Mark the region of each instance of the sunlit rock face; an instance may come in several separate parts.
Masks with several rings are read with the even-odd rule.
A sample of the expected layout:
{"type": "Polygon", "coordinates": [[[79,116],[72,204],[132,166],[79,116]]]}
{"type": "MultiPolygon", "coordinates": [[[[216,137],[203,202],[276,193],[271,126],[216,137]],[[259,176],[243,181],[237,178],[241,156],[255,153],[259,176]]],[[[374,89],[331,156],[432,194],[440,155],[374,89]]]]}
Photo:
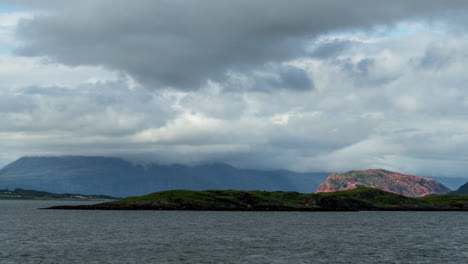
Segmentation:
{"type": "Polygon", "coordinates": [[[317,192],[332,192],[342,190],[347,190],[354,189],[358,187],[368,187],[377,188],[386,191],[410,197],[419,197],[436,194],[445,194],[451,191],[451,190],[434,179],[415,176],[408,174],[402,174],[380,169],[371,169],[369,170],[355,170],[344,173],[334,174],[330,174],[325,182],[319,185],[317,192]]]}

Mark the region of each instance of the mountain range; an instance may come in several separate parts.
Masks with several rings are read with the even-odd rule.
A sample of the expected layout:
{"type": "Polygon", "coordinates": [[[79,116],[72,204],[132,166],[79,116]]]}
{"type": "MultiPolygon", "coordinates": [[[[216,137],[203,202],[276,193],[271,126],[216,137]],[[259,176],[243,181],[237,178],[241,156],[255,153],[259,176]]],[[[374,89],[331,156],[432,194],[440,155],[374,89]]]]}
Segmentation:
{"type": "Polygon", "coordinates": [[[69,193],[98,194],[123,197],[141,195],[157,191],[181,189],[194,190],[221,189],[283,191],[311,192],[322,182],[326,179],[328,173],[301,173],[285,170],[277,170],[265,171],[236,168],[222,163],[217,163],[193,166],[177,165],[167,165],[149,164],[145,165],[135,164],[119,158],[80,156],[59,156],[57,157],[23,157],[11,163],[0,170],[0,188],[13,189],[17,188],[38,190],[59,193],[69,193]]]}
{"type": "MultiPolygon", "coordinates": [[[[88,195],[97,194],[122,197],[142,195],[159,191],[183,189],[188,190],[207,190],[220,189],[282,191],[293,191],[303,193],[310,193],[317,189],[321,183],[325,182],[330,172],[312,172],[300,173],[287,170],[258,170],[237,168],[223,163],[215,163],[192,166],[180,165],[136,164],[120,158],[83,156],[61,156],[45,157],[23,157],[9,164],[0,170],[0,189],[13,189],[17,188],[37,190],[58,193],[80,193],[88,195]]],[[[466,178],[459,177],[455,178],[431,177],[454,189],[467,182],[466,178]]],[[[384,186],[366,185],[361,182],[360,186],[373,187],[392,191],[384,186]]],[[[449,190],[443,188],[437,192],[444,193],[449,190]]],[[[432,192],[421,192],[426,195],[432,192]]]]}

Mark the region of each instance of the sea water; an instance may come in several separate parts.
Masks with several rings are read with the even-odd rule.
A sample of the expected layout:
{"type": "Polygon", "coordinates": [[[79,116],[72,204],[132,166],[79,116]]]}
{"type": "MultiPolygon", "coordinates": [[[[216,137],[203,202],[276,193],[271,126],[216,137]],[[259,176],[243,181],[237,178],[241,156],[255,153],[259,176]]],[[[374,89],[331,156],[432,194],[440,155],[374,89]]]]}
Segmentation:
{"type": "Polygon", "coordinates": [[[0,263],[180,263],[445,263],[468,263],[468,212],[252,212],[188,211],[92,211],[70,210],[38,210],[44,207],[67,204],[85,204],[85,202],[53,201],[14,201],[0,200],[0,263]]]}

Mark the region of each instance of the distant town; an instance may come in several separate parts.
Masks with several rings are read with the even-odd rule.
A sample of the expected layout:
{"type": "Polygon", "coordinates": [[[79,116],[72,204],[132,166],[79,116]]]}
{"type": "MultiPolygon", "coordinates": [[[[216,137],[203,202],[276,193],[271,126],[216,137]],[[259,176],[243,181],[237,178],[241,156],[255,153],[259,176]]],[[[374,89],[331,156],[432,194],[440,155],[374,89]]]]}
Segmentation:
{"type": "Polygon", "coordinates": [[[88,195],[78,194],[64,193],[60,194],[41,191],[30,190],[26,190],[17,188],[18,189],[10,190],[6,189],[0,190],[0,199],[19,199],[50,200],[94,200],[98,201],[103,200],[113,200],[119,198],[103,195],[88,195]]]}

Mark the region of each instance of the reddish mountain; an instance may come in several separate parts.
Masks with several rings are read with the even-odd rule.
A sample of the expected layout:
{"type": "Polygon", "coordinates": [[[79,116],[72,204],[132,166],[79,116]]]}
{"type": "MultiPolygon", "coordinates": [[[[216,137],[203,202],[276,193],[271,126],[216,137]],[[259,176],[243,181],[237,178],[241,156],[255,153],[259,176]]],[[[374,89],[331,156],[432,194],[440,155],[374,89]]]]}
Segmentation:
{"type": "Polygon", "coordinates": [[[408,174],[402,174],[380,169],[371,169],[369,170],[354,170],[349,172],[329,175],[326,181],[318,186],[317,192],[332,192],[340,190],[347,190],[354,189],[358,187],[371,187],[398,194],[411,197],[420,197],[432,194],[444,194],[450,192],[451,190],[442,184],[433,179],[429,178],[420,177],[408,174]]]}

